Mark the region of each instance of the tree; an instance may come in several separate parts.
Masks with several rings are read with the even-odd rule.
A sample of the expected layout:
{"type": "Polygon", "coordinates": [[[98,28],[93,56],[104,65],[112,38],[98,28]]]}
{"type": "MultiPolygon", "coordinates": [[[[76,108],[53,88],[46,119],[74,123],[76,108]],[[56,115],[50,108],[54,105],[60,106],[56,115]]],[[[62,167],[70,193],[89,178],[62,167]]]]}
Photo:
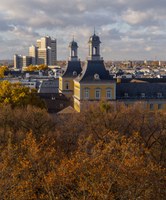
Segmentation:
{"type": "Polygon", "coordinates": [[[4,72],[8,70],[8,67],[6,66],[0,66],[0,78],[4,78],[4,72]]]}
{"type": "Polygon", "coordinates": [[[44,108],[45,106],[44,102],[41,100],[37,94],[37,92],[35,89],[31,89],[27,87],[23,86],[19,83],[15,83],[13,84],[7,81],[2,81],[4,82],[0,82],[0,104],[10,104],[13,108],[16,107],[24,107],[28,105],[33,105],[39,107],[44,108]]]}
{"type": "Polygon", "coordinates": [[[48,68],[48,66],[44,64],[40,64],[42,65],[30,65],[26,67],[26,71],[34,71],[43,70],[47,70],[48,68]]]}

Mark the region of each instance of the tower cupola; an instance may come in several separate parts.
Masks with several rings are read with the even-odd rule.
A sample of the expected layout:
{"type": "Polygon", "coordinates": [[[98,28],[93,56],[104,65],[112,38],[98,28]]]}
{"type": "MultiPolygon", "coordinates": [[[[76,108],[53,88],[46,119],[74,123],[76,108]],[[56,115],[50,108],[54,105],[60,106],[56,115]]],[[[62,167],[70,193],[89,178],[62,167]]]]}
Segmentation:
{"type": "Polygon", "coordinates": [[[98,36],[94,33],[89,39],[89,59],[92,60],[101,60],[100,53],[100,44],[101,42],[99,36],[98,36]]]}
{"type": "Polygon", "coordinates": [[[69,44],[70,55],[69,60],[72,61],[78,61],[78,46],[77,42],[74,41],[74,37],[73,39],[69,44]]]}

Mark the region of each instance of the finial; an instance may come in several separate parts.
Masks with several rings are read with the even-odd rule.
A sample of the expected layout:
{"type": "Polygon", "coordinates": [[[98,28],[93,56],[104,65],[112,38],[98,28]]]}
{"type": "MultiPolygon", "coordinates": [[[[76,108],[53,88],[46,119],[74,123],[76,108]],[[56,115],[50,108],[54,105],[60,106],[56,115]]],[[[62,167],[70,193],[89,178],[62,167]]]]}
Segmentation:
{"type": "Polygon", "coordinates": [[[94,36],[96,32],[95,29],[95,25],[94,27],[94,36]]]}

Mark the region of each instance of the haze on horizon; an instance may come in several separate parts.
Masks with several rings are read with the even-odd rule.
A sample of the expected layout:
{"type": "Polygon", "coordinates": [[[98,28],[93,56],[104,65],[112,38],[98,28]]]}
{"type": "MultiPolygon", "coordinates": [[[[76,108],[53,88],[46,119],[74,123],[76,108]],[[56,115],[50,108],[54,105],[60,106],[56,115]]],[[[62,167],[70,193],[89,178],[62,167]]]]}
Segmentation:
{"type": "Polygon", "coordinates": [[[13,54],[17,53],[24,55],[28,55],[28,47],[31,45],[36,43],[36,40],[43,36],[48,35],[57,39],[58,43],[58,59],[67,59],[68,55],[68,45],[74,36],[79,46],[79,57],[83,60],[88,56],[88,39],[93,33],[94,27],[96,28],[96,32],[100,37],[102,42],[101,47],[102,52],[101,53],[105,60],[135,60],[153,59],[166,60],[166,0],[110,0],[69,0],[71,1],[63,0],[6,0],[0,3],[0,42],[1,46],[0,51],[0,59],[13,59],[13,54]]]}

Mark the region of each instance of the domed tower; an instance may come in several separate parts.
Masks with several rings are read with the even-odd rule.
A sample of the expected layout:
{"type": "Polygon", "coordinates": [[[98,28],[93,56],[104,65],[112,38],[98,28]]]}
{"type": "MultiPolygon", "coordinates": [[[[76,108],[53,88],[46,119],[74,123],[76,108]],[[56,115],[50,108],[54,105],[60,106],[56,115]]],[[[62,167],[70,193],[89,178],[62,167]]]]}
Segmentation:
{"type": "Polygon", "coordinates": [[[78,61],[78,47],[77,42],[74,41],[74,39],[73,37],[73,42],[72,40],[69,44],[70,54],[69,60],[72,61],[78,61]]]}
{"type": "Polygon", "coordinates": [[[74,41],[74,38],[69,44],[70,55],[63,73],[61,77],[59,79],[59,92],[65,95],[67,97],[71,99],[74,93],[74,81],[73,81],[81,72],[82,71],[80,59],[78,57],[77,53],[78,47],[77,42],[74,41]]]}
{"type": "Polygon", "coordinates": [[[113,79],[111,75],[110,77],[109,71],[107,71],[104,64],[104,60],[100,57],[100,44],[101,42],[99,36],[98,36],[94,33],[89,39],[89,56],[87,61],[84,66],[82,71],[74,80],[74,96],[73,94],[74,102],[74,108],[79,112],[88,108],[88,105],[92,104],[93,102],[100,101],[111,101],[116,99],[116,83],[113,79]]]}
{"type": "Polygon", "coordinates": [[[89,60],[101,60],[100,53],[100,44],[101,42],[99,36],[97,36],[94,32],[94,36],[93,34],[89,39],[89,43],[88,41],[89,45],[89,60]]]}

